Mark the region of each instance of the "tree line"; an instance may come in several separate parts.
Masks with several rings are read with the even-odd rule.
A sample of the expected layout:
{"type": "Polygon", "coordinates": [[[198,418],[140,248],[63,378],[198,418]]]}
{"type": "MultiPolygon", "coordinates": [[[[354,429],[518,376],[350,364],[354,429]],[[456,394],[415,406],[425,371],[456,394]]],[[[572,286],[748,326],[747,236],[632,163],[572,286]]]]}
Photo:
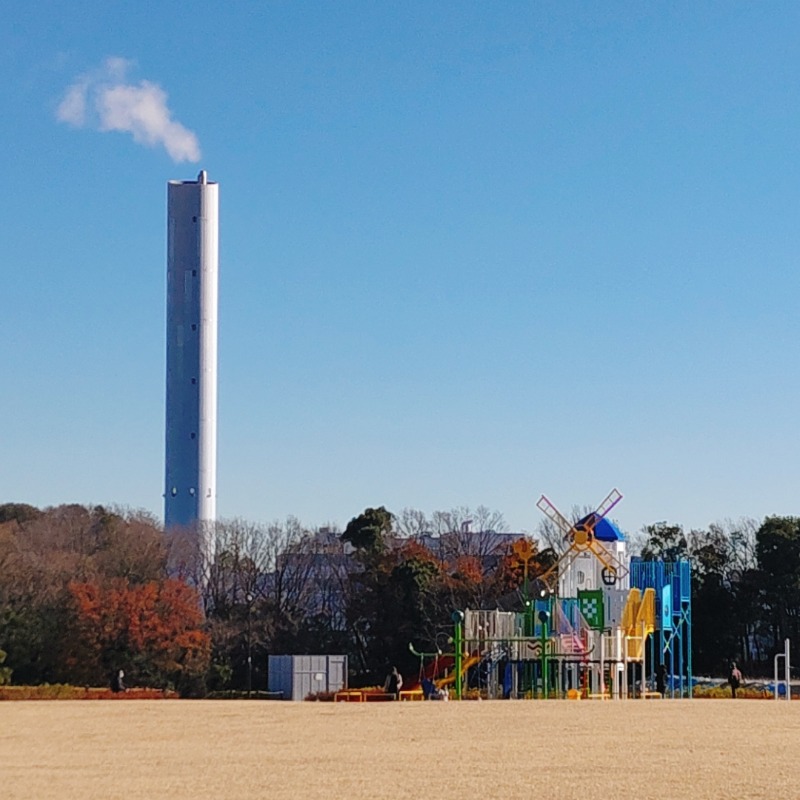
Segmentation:
{"type": "MultiPolygon", "coordinates": [[[[366,509],[344,527],[307,528],[294,518],[263,525],[235,519],[215,524],[215,556],[209,570],[201,576],[186,555],[181,537],[165,534],[157,520],[144,512],[72,505],[41,509],[21,504],[0,505],[0,682],[105,685],[116,670],[125,669],[127,684],[175,689],[186,696],[266,687],[266,654],[347,653],[354,685],[381,682],[391,664],[412,675],[420,664],[408,645],[421,652],[448,651],[452,610],[468,608],[522,609],[523,570],[510,551],[514,539],[500,513],[482,507],[426,514],[409,508],[394,515],[382,507],[366,509]]],[[[800,608],[800,518],[770,516],[760,523],[747,519],[686,531],[679,525],[659,521],[630,537],[632,547],[643,559],[690,559],[693,576],[692,604],[694,668],[697,673],[721,674],[729,660],[736,659],[752,674],[770,674],[772,657],[787,636],[797,646],[800,608]]],[[[544,523],[535,537],[541,544],[528,568],[531,578],[554,562],[559,543],[544,523]]]]}

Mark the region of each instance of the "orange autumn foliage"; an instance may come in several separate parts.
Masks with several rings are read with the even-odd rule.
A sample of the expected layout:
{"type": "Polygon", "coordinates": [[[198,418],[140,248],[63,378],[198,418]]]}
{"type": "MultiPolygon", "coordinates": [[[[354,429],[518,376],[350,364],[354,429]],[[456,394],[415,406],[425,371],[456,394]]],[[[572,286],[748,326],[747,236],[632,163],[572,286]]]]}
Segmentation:
{"type": "Polygon", "coordinates": [[[479,584],[483,582],[484,578],[484,572],[479,558],[472,555],[460,555],[456,561],[455,569],[453,575],[466,584],[479,584]]]}
{"type": "Polygon", "coordinates": [[[70,582],[69,591],[74,601],[79,641],[72,659],[76,667],[82,664],[95,680],[105,674],[109,667],[133,667],[139,671],[138,677],[163,682],[179,679],[181,674],[200,674],[207,666],[210,654],[210,637],[203,629],[204,621],[197,592],[180,580],[169,579],[131,585],[126,581],[115,581],[103,586],[88,582],[70,582]]]}

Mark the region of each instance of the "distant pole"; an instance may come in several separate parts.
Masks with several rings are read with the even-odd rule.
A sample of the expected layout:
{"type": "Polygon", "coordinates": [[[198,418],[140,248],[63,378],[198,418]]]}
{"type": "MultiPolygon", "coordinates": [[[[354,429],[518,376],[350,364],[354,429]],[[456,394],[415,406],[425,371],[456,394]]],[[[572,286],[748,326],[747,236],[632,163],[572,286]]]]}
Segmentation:
{"type": "Polygon", "coordinates": [[[685,630],[686,634],[687,669],[688,685],[688,697],[693,698],[693,685],[692,676],[693,672],[692,659],[692,621],[691,598],[691,563],[686,560],[682,560],[679,567],[680,573],[681,590],[683,594],[681,605],[682,610],[681,615],[681,623],[685,630]],[[686,606],[685,610],[683,609],[684,601],[685,597],[686,606]]]}
{"type": "Polygon", "coordinates": [[[791,698],[790,665],[790,641],[787,637],[785,640],[783,653],[777,653],[774,657],[774,699],[778,700],[780,696],[779,687],[782,682],[780,679],[780,672],[779,665],[780,659],[783,659],[783,664],[785,675],[786,700],[790,702],[791,698]]]}
{"type": "Polygon", "coordinates": [[[245,597],[247,604],[247,696],[250,700],[252,689],[252,650],[251,627],[252,609],[253,595],[248,592],[245,597]]]}
{"type": "Polygon", "coordinates": [[[548,690],[549,664],[547,656],[548,630],[548,625],[550,614],[543,609],[539,614],[541,626],[541,653],[542,673],[543,699],[548,699],[548,690]]]}
{"type": "Polygon", "coordinates": [[[460,611],[454,611],[451,617],[455,627],[454,631],[455,671],[455,682],[456,700],[462,700],[462,679],[463,633],[464,613],[460,611]]]}

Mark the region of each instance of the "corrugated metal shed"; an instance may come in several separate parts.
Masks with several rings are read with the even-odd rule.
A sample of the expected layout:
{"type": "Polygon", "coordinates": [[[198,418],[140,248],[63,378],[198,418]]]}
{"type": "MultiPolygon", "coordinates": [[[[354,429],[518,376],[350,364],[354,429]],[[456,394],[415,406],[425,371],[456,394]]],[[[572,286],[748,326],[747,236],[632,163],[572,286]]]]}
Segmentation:
{"type": "Polygon", "coordinates": [[[268,692],[282,693],[282,699],[298,701],[304,700],[308,695],[323,692],[334,692],[347,688],[348,662],[346,655],[269,655],[268,660],[268,692]]]}

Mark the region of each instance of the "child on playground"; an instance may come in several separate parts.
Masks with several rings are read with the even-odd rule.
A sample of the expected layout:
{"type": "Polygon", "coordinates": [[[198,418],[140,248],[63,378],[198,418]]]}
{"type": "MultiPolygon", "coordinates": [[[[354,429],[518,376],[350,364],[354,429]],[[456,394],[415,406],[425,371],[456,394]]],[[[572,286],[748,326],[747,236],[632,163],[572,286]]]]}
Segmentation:
{"type": "Polygon", "coordinates": [[[449,700],[449,694],[446,688],[443,687],[437,688],[435,684],[431,679],[426,677],[422,680],[421,685],[423,696],[425,700],[445,701],[449,700]]]}

